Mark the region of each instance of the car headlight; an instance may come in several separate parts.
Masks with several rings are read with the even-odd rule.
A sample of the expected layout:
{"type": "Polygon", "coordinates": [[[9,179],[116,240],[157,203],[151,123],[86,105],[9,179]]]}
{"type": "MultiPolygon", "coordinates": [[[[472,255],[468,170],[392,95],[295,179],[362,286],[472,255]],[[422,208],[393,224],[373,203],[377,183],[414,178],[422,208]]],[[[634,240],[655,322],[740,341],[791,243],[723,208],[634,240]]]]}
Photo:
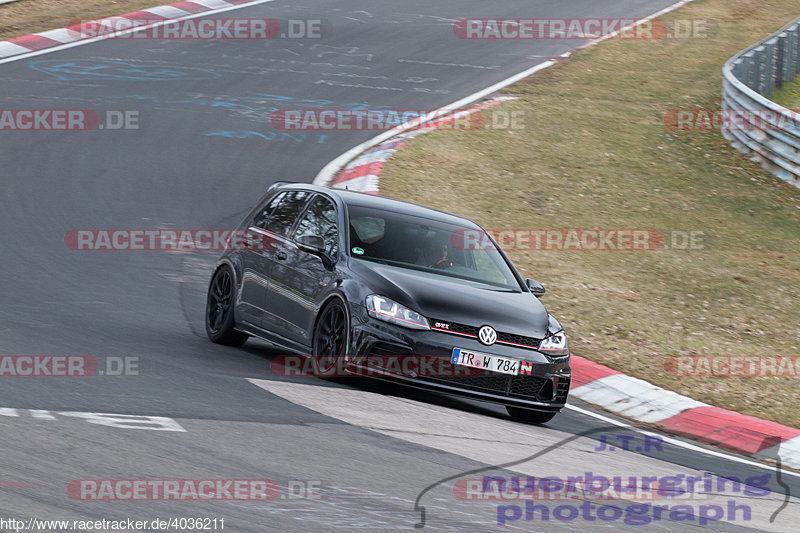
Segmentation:
{"type": "Polygon", "coordinates": [[[366,305],[368,313],[371,317],[405,327],[413,329],[426,330],[430,329],[427,319],[418,313],[389,299],[379,295],[371,295],[366,298],[366,305]]]}
{"type": "Polygon", "coordinates": [[[569,352],[566,335],[563,330],[542,340],[538,350],[546,352],[549,355],[554,356],[567,355],[569,352]]]}

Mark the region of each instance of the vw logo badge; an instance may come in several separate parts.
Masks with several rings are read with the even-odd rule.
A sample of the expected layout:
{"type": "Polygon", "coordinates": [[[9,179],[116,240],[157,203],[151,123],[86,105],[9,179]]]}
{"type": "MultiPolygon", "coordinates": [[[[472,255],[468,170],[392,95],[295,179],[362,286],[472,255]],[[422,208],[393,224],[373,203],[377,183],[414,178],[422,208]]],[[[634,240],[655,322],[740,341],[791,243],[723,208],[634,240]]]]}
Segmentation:
{"type": "Polygon", "coordinates": [[[497,339],[497,333],[492,327],[488,326],[484,326],[480,328],[478,334],[478,338],[481,343],[485,345],[491,345],[495,343],[497,339]]]}

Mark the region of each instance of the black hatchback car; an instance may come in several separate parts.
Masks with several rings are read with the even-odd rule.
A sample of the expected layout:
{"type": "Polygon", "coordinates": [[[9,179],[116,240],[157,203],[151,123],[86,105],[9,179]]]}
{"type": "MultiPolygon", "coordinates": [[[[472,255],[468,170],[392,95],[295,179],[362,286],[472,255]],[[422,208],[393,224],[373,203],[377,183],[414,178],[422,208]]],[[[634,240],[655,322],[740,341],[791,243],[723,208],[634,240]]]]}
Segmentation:
{"type": "Polygon", "coordinates": [[[537,299],[545,292],[541,284],[531,279],[523,280],[501,249],[481,227],[463,217],[388,198],[309,185],[279,182],[273,185],[234,233],[242,237],[238,245],[229,245],[213,273],[207,297],[206,330],[212,342],[235,346],[243,344],[249,336],[259,337],[325,367],[343,360],[350,373],[362,375],[357,369],[369,366],[370,376],[404,382],[409,385],[504,404],[512,417],[532,423],[547,423],[566,403],[571,377],[569,349],[564,329],[537,299]]]}

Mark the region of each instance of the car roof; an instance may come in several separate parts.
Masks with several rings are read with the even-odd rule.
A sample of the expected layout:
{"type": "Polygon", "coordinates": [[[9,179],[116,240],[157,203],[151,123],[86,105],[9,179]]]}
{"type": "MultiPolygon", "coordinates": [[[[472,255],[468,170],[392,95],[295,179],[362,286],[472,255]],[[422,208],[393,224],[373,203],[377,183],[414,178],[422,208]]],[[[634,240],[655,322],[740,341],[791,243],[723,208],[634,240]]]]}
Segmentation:
{"type": "Polygon", "coordinates": [[[279,185],[273,189],[286,190],[308,190],[323,193],[338,199],[347,206],[359,206],[402,213],[447,222],[461,226],[480,228],[477,224],[463,216],[427,207],[409,202],[376,195],[359,192],[300,183],[287,183],[279,185]]]}

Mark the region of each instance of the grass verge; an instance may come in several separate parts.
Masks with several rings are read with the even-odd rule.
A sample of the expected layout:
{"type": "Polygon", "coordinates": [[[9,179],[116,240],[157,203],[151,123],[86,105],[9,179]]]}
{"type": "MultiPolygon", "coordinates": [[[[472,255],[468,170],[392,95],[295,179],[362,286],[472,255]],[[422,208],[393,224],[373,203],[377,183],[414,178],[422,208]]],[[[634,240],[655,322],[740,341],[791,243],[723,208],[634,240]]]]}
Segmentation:
{"type": "Polygon", "coordinates": [[[788,109],[792,109],[796,111],[800,108],[800,76],[796,75],[792,82],[784,84],[782,88],[774,90],[770,98],[771,100],[788,109]]]}
{"type": "Polygon", "coordinates": [[[701,249],[661,249],[652,252],[514,251],[509,254],[524,275],[541,280],[549,290],[543,301],[568,329],[574,353],[717,406],[799,427],[798,379],[771,377],[745,378],[675,377],[665,372],[665,362],[671,355],[800,355],[800,191],[771,176],[731,147],[718,132],[673,131],[665,126],[664,115],[671,109],[719,108],[723,63],[737,52],[773,32],[797,16],[796,6],[781,0],[699,0],[662,18],[712,20],[715,30],[712,38],[606,41],[505,90],[521,98],[493,109],[524,112],[524,128],[511,130],[439,131],[416,137],[388,162],[381,175],[381,193],[466,215],[488,228],[572,229],[577,228],[631,228],[703,232],[701,249]]]}

